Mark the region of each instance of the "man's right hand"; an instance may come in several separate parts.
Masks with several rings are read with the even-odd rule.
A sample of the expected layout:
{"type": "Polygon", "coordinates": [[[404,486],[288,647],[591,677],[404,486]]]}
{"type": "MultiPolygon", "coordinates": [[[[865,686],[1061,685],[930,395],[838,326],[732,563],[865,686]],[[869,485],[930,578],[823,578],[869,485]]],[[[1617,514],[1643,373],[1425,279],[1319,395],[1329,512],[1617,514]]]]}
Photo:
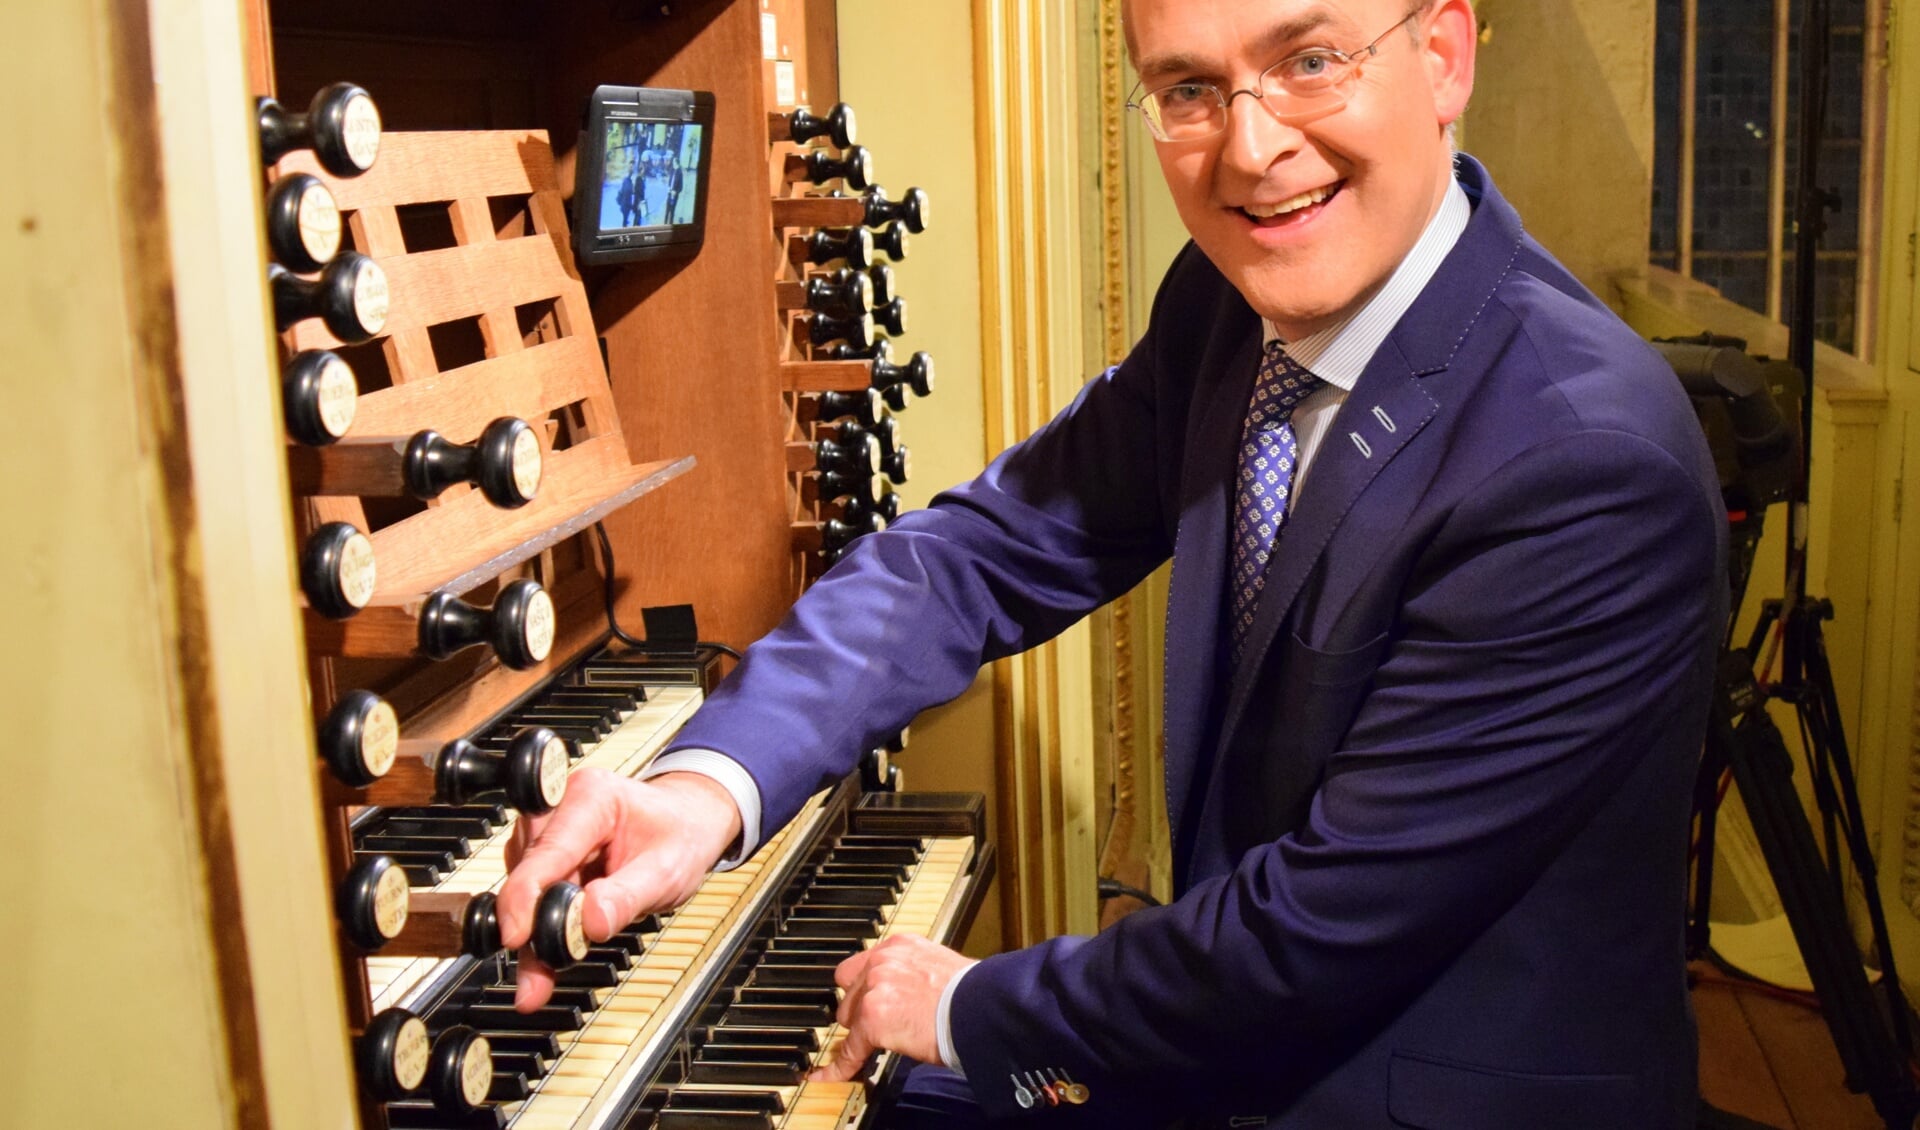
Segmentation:
{"type": "Polygon", "coordinates": [[[582,883],[585,893],[584,926],[589,939],[601,943],[641,915],[676,907],[692,896],[741,831],[741,816],[731,797],[719,783],[698,773],[672,772],[641,782],[599,770],[584,769],[570,776],[564,801],[546,816],[519,818],[508,851],[510,872],[500,892],[497,907],[503,944],[520,951],[515,1006],[525,1012],[545,1004],[553,992],[553,973],[532,954],[529,943],[535,906],[543,889],[559,880],[582,883]]]}

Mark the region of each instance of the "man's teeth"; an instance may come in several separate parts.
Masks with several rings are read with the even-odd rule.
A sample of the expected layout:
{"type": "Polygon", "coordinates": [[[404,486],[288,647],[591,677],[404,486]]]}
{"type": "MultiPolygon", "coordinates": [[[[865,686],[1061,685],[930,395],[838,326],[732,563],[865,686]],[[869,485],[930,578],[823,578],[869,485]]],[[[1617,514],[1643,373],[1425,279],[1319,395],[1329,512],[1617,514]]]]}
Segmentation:
{"type": "Polygon", "coordinates": [[[1332,195],[1335,186],[1327,186],[1312,190],[1280,203],[1271,205],[1248,204],[1243,210],[1257,219],[1265,219],[1301,209],[1324,201],[1332,195]]]}

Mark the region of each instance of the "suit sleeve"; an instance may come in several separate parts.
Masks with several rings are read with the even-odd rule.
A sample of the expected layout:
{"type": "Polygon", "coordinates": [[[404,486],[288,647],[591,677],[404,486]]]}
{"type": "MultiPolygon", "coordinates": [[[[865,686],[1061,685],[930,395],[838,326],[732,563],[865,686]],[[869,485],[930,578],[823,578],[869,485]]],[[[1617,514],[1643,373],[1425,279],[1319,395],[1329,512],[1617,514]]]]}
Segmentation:
{"type": "Polygon", "coordinates": [[[1658,736],[1673,726],[1695,728],[1706,707],[1701,679],[1719,624],[1718,516],[1697,479],[1662,449],[1627,433],[1587,430],[1548,441],[1504,463],[1449,515],[1409,581],[1391,642],[1355,722],[1331,759],[1301,828],[1249,852],[1231,874],[1199,884],[1171,906],[1135,913],[1094,938],[1061,938],[973,966],[953,999],[954,1042],[982,1104],[991,1116],[1017,1115],[1010,1073],[1055,1064],[1090,1089],[1088,1104],[1048,1116],[1073,1125],[1149,1125],[1222,1088],[1221,1069],[1257,1047],[1274,1076],[1259,1082],[1270,1096],[1307,1081],[1319,1056],[1377,1030],[1522,895],[1650,751],[1676,749],[1658,736]]]}
{"type": "Polygon", "coordinates": [[[761,791],[763,836],[787,823],[807,797],[853,770],[860,755],[929,706],[948,701],[970,685],[982,663],[1039,645],[1135,584],[1172,552],[1160,478],[1177,474],[1178,453],[1162,450],[1166,432],[1151,329],[1125,361],[1090,381],[1063,412],[1030,438],[1004,452],[975,480],[943,493],[881,533],[858,539],[846,557],[796,603],[782,624],[748,651],[743,662],[668,748],[700,747],[725,753],[747,768],[761,791]]]}

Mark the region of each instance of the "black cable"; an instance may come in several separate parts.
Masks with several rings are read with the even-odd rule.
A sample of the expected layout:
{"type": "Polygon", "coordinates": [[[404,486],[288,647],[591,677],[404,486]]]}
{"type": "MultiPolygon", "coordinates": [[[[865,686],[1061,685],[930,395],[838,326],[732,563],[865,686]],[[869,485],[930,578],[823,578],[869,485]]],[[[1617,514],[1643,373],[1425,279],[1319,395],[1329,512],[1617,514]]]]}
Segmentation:
{"type": "MultiPolygon", "coordinates": [[[[612,635],[629,646],[642,651],[654,650],[647,642],[626,632],[617,621],[614,580],[615,576],[615,560],[612,545],[603,523],[595,523],[593,528],[598,540],[603,574],[603,596],[606,620],[612,635]]],[[[739,662],[742,658],[739,652],[726,644],[715,641],[696,641],[695,646],[711,648],[739,662]]]]}
{"type": "Polygon", "coordinates": [[[1105,900],[1117,897],[1131,897],[1140,901],[1147,905],[1156,907],[1164,904],[1147,892],[1123,883],[1115,879],[1103,876],[1098,879],[1097,887],[1099,899],[1105,900]]]}

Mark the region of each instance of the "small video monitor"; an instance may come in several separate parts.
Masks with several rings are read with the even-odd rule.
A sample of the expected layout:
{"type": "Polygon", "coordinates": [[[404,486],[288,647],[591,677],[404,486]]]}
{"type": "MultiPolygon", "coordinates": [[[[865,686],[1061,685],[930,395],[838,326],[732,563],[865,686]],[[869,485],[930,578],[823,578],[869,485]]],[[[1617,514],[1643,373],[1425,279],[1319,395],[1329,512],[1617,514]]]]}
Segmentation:
{"type": "Polygon", "coordinates": [[[575,251],[582,265],[613,264],[694,256],[703,242],[713,143],[714,96],[708,92],[602,85],[594,91],[587,109],[577,164],[574,200],[575,251]]]}

